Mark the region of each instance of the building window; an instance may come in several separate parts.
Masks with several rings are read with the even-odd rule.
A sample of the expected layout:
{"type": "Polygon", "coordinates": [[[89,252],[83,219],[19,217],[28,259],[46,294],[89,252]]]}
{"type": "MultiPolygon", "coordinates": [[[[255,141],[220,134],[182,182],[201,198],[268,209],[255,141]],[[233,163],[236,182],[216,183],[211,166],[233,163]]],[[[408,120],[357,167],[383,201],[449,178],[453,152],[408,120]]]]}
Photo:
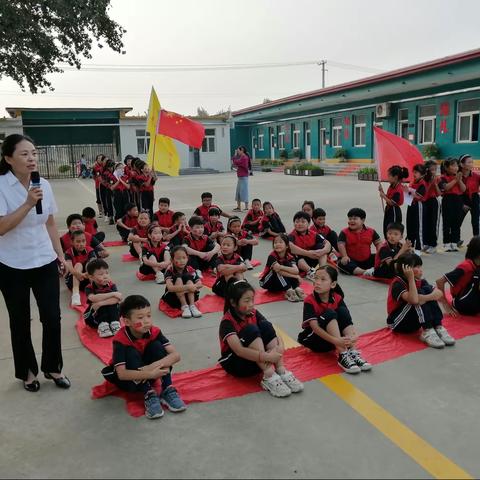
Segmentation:
{"type": "Polygon", "coordinates": [[[408,140],[408,109],[399,109],[398,112],[397,134],[399,136],[403,138],[408,140]]]}
{"type": "Polygon", "coordinates": [[[215,136],[215,129],[205,129],[205,137],[202,144],[202,152],[211,153],[215,152],[216,143],[215,136]]]}
{"type": "Polygon", "coordinates": [[[292,143],[292,147],[293,149],[297,149],[299,148],[300,136],[300,131],[298,130],[294,130],[293,133],[292,143]]]}
{"type": "Polygon", "coordinates": [[[354,120],[354,147],[366,147],[366,115],[355,115],[354,120]]]}
{"type": "Polygon", "coordinates": [[[457,143],[464,143],[477,142],[479,138],[479,123],[480,99],[469,99],[471,100],[459,101],[457,107],[457,143]]]}
{"type": "Polygon", "coordinates": [[[342,119],[340,118],[336,118],[332,119],[332,146],[335,147],[341,147],[342,124],[342,119]]]}
{"type": "Polygon", "coordinates": [[[280,150],[284,150],[285,148],[285,132],[283,127],[278,127],[278,147],[280,150]]]}
{"type": "Polygon", "coordinates": [[[149,149],[150,139],[149,132],[145,132],[147,131],[143,129],[136,129],[135,132],[136,132],[137,150],[137,154],[147,154],[149,149]]]}
{"type": "Polygon", "coordinates": [[[435,142],[435,130],[436,126],[435,105],[425,105],[419,107],[419,132],[418,136],[419,140],[418,144],[430,144],[435,142]]]}
{"type": "Polygon", "coordinates": [[[264,149],[264,134],[259,134],[258,139],[258,150],[263,151],[264,149]]]}

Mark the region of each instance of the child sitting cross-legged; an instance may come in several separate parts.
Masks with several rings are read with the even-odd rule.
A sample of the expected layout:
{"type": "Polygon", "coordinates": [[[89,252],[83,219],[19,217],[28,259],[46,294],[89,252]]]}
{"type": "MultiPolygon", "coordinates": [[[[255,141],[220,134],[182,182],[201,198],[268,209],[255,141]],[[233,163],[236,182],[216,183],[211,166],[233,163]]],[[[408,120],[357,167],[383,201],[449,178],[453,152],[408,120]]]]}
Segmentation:
{"type": "Polygon", "coordinates": [[[169,232],[164,232],[164,241],[169,242],[170,247],[178,246],[183,245],[185,237],[190,233],[190,229],[187,224],[186,215],[182,212],[178,211],[173,214],[173,224],[168,231],[169,232]]]}
{"type": "Polygon", "coordinates": [[[264,215],[262,208],[262,204],[260,199],[256,198],[253,199],[251,204],[252,208],[249,210],[244,218],[242,225],[242,228],[252,233],[259,233],[259,229],[260,223],[264,215]]]}
{"type": "Polygon", "coordinates": [[[133,257],[141,259],[142,249],[142,245],[148,240],[147,235],[148,229],[151,222],[150,219],[150,215],[148,211],[141,211],[138,216],[138,221],[136,226],[132,228],[127,238],[130,247],[129,252],[133,257]]]}
{"type": "Polygon", "coordinates": [[[335,251],[338,251],[338,236],[336,232],[329,227],[326,223],[326,213],[324,209],[320,208],[314,208],[312,215],[312,220],[313,224],[310,228],[310,230],[320,234],[329,242],[335,251]]]}
{"type": "Polygon", "coordinates": [[[204,232],[210,239],[219,243],[221,239],[225,234],[223,223],[220,220],[220,212],[217,208],[213,207],[209,209],[208,216],[208,221],[204,225],[204,232]]]}
{"type": "Polygon", "coordinates": [[[128,236],[132,229],[137,226],[138,222],[139,211],[137,205],[134,203],[128,203],[125,207],[126,212],[124,216],[120,218],[116,221],[116,227],[123,241],[127,243],[128,236]]]}
{"type": "Polygon", "coordinates": [[[285,291],[285,299],[292,302],[303,301],[305,297],[305,293],[300,287],[300,280],[299,271],[294,257],[290,251],[290,243],[287,235],[283,233],[273,238],[273,251],[269,254],[264,271],[260,274],[259,283],[261,287],[271,292],[285,291]]]}
{"type": "Polygon", "coordinates": [[[232,216],[234,217],[229,218],[227,226],[227,231],[230,235],[234,236],[237,240],[238,252],[243,259],[248,270],[252,270],[254,268],[251,264],[253,253],[253,246],[258,245],[258,239],[254,237],[246,230],[242,228],[241,221],[239,217],[232,216]]]}
{"type": "Polygon", "coordinates": [[[105,240],[105,232],[98,231],[98,225],[96,219],[96,214],[95,210],[91,207],[85,207],[82,211],[82,219],[85,227],[84,228],[85,232],[93,236],[97,241],[101,243],[105,240]]]}
{"type": "Polygon", "coordinates": [[[443,314],[438,304],[443,298],[443,293],[423,279],[422,260],[419,256],[413,253],[407,253],[399,257],[395,263],[396,276],[389,288],[387,306],[388,317],[387,324],[394,332],[405,333],[412,333],[422,329],[420,340],[434,348],[442,348],[446,346],[454,345],[455,341],[442,324],[443,314]]]}
{"type": "Polygon", "coordinates": [[[102,259],[93,259],[87,265],[86,269],[90,283],[86,286],[85,291],[87,299],[87,308],[83,316],[85,322],[88,326],[97,330],[99,337],[103,338],[113,336],[120,330],[121,326],[119,320],[119,305],[122,299],[122,294],[118,291],[116,286],[111,280],[109,273],[109,265],[102,259]]]}
{"type": "Polygon", "coordinates": [[[244,278],[243,273],[248,270],[243,260],[237,252],[237,239],[231,235],[225,235],[220,242],[220,253],[217,258],[216,263],[217,279],[211,290],[218,296],[225,297],[227,283],[232,278],[239,280],[244,278]]]}
{"type": "Polygon", "coordinates": [[[169,229],[173,226],[174,222],[173,218],[174,212],[170,208],[170,199],[166,197],[161,197],[158,201],[158,208],[157,212],[155,212],[154,216],[154,220],[158,222],[163,231],[168,233],[169,229]]]}
{"type": "Polygon", "coordinates": [[[285,349],[282,339],[277,335],[273,326],[254,306],[254,288],[245,280],[237,280],[232,278],[228,281],[225,303],[224,314],[219,327],[219,335],[221,354],[219,361],[221,367],[228,373],[236,377],[248,377],[263,373],[261,387],[275,397],[286,397],[293,393],[301,392],[304,387],[302,383],[296,379],[292,372],[285,370],[283,359],[285,349]]]}
{"type": "Polygon", "coordinates": [[[98,257],[105,258],[109,255],[103,246],[96,237],[86,231],[86,227],[82,215],[74,213],[69,215],[66,220],[66,223],[68,228],[68,232],[61,236],[60,240],[63,252],[65,252],[72,247],[72,236],[73,232],[80,231],[85,233],[86,240],[86,244],[90,247],[94,249],[98,257]]]}
{"type": "Polygon", "coordinates": [[[192,267],[188,265],[189,259],[186,248],[182,246],[175,246],[171,252],[171,265],[165,272],[165,283],[166,285],[165,292],[162,298],[170,307],[182,309],[182,318],[201,317],[202,313],[198,309],[195,304],[199,297],[199,291],[202,287],[201,280],[196,271],[192,267]]]}
{"type": "Polygon", "coordinates": [[[145,416],[149,419],[157,419],[164,415],[162,405],[167,407],[171,412],[183,412],[187,407],[172,384],[171,372],[173,365],[180,361],[180,356],[175,348],[163,334],[159,328],[153,325],[150,302],[142,295],[130,295],[120,304],[120,315],[125,324],[118,332],[113,339],[113,353],[111,363],[102,370],[102,374],[107,381],[115,385],[121,390],[129,392],[139,392],[144,394],[145,416]],[[154,383],[160,378],[162,390],[159,397],[155,391],[154,383]]]}
{"type": "Polygon", "coordinates": [[[163,242],[163,235],[161,227],[155,221],[148,227],[147,236],[147,241],[143,244],[141,255],[142,263],[139,268],[139,272],[144,275],[149,275],[154,274],[156,283],[161,284],[165,283],[164,273],[166,269],[170,264],[170,254],[168,245],[163,242]]]}
{"type": "Polygon", "coordinates": [[[315,273],[314,282],[314,292],[304,300],[302,331],[298,336],[298,341],[306,347],[316,352],[326,352],[336,349],[338,353],[338,364],[346,373],[357,373],[370,370],[373,366],[363,359],[356,347],[358,336],[349,311],[344,301],[343,291],[337,283],[338,273],[336,269],[329,265],[318,267],[315,273]]]}
{"type": "Polygon", "coordinates": [[[279,215],[275,210],[271,202],[267,201],[263,203],[263,210],[264,214],[259,223],[259,233],[261,237],[273,237],[286,232],[286,230],[279,215]]]}

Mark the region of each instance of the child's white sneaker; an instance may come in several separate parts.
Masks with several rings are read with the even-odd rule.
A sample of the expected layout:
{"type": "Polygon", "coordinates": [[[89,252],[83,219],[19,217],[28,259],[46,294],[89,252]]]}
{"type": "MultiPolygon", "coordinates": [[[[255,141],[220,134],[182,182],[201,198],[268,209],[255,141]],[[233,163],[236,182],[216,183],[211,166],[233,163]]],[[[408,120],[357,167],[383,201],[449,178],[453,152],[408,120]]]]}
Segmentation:
{"type": "Polygon", "coordinates": [[[312,267],[309,272],[306,274],[306,278],[311,281],[313,282],[315,278],[315,271],[312,267]]]}
{"type": "Polygon", "coordinates": [[[190,310],[190,311],[193,317],[198,318],[202,316],[202,312],[196,307],[197,306],[193,304],[189,306],[190,310]]]}
{"type": "Polygon", "coordinates": [[[100,338],[105,338],[113,336],[113,333],[110,326],[107,322],[101,322],[98,326],[98,327],[97,331],[100,338]]]}
{"type": "Polygon", "coordinates": [[[295,291],[291,288],[285,292],[285,298],[290,302],[298,302],[299,300],[295,291]]]}
{"type": "Polygon", "coordinates": [[[110,328],[112,332],[113,336],[114,335],[121,329],[121,325],[119,321],[112,321],[110,324],[110,328]]]}
{"type": "Polygon", "coordinates": [[[157,284],[161,284],[165,283],[165,280],[164,275],[162,271],[157,271],[155,275],[155,281],[157,284]]]}
{"type": "Polygon", "coordinates": [[[203,279],[203,275],[201,270],[197,269],[196,272],[196,274],[199,279],[203,279]]]}
{"type": "Polygon", "coordinates": [[[439,336],[435,330],[434,328],[430,328],[423,331],[420,336],[420,340],[427,344],[429,347],[440,349],[445,347],[445,343],[444,342],[439,336]]]}
{"type": "Polygon", "coordinates": [[[295,292],[299,301],[304,301],[305,297],[306,296],[304,291],[301,287],[297,287],[296,289],[295,287],[295,292]]]}
{"type": "Polygon", "coordinates": [[[74,306],[80,306],[82,305],[80,295],[79,293],[73,293],[71,297],[71,305],[74,306]]]}
{"type": "Polygon", "coordinates": [[[189,306],[187,305],[185,305],[181,307],[182,312],[181,316],[183,317],[181,318],[192,318],[192,314],[189,306]]]}
{"type": "Polygon", "coordinates": [[[451,346],[455,345],[455,339],[452,337],[444,326],[441,325],[437,327],[436,326],[435,330],[440,339],[444,342],[446,346],[451,346]]]}
{"type": "Polygon", "coordinates": [[[289,396],[292,393],[290,389],[283,381],[281,377],[276,372],[272,376],[267,378],[265,377],[262,379],[261,384],[262,388],[270,393],[272,396],[280,398],[289,396]]]}
{"type": "Polygon", "coordinates": [[[290,389],[292,393],[298,393],[304,390],[304,386],[302,382],[301,382],[294,376],[292,372],[286,370],[284,374],[279,374],[284,384],[290,389]]]}
{"type": "Polygon", "coordinates": [[[329,259],[333,262],[337,262],[338,260],[338,259],[337,255],[333,252],[332,251],[329,255],[329,259]]]}
{"type": "Polygon", "coordinates": [[[365,276],[372,277],[374,274],[374,269],[375,271],[374,267],[372,267],[370,268],[365,270],[363,274],[365,276]]]}
{"type": "Polygon", "coordinates": [[[456,243],[451,243],[450,246],[450,250],[448,251],[455,252],[459,251],[456,243]]]}
{"type": "Polygon", "coordinates": [[[253,268],[252,263],[251,265],[250,259],[249,261],[248,259],[244,261],[245,267],[246,265],[247,270],[252,270],[253,268]]]}
{"type": "Polygon", "coordinates": [[[435,254],[437,251],[436,247],[430,246],[432,247],[428,247],[425,251],[426,253],[431,254],[435,254]]]}

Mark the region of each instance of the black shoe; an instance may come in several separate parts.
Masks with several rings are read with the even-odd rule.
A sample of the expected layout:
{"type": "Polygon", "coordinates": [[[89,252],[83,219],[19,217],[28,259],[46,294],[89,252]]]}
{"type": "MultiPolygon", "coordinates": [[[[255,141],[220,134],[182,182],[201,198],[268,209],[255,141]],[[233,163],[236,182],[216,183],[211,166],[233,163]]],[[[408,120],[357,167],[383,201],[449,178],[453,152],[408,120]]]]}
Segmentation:
{"type": "Polygon", "coordinates": [[[53,380],[57,387],[64,389],[69,389],[71,385],[71,383],[69,379],[65,376],[64,376],[60,378],[56,378],[52,377],[49,373],[44,373],[45,378],[51,380],[53,380]]]}
{"type": "Polygon", "coordinates": [[[28,391],[29,392],[38,392],[40,389],[40,384],[38,380],[34,380],[33,382],[29,383],[23,382],[24,389],[28,391]]]}

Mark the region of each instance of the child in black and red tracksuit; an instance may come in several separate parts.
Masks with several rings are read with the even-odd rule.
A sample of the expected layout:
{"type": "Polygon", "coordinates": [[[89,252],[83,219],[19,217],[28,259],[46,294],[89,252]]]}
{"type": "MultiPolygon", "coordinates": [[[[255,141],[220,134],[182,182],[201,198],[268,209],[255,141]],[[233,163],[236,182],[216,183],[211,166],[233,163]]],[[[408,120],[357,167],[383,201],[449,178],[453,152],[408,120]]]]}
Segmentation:
{"type": "Polygon", "coordinates": [[[312,220],[313,224],[311,225],[310,230],[314,232],[322,235],[331,245],[335,251],[338,251],[338,236],[336,232],[329,227],[326,223],[326,213],[324,209],[320,208],[314,208],[312,215],[312,220]]]}
{"type": "Polygon", "coordinates": [[[260,221],[259,228],[259,233],[261,237],[273,237],[278,235],[281,233],[286,233],[286,230],[278,213],[274,209],[272,203],[267,201],[263,203],[263,209],[264,215],[260,221]]]}
{"type": "Polygon", "coordinates": [[[204,232],[210,239],[219,243],[225,234],[223,223],[219,220],[220,216],[220,212],[217,208],[213,207],[209,209],[208,216],[208,221],[204,225],[204,232]]]}
{"type": "Polygon", "coordinates": [[[195,209],[193,213],[194,216],[200,216],[206,223],[208,220],[208,213],[210,208],[215,208],[219,210],[221,216],[228,218],[231,216],[222,210],[219,206],[212,203],[213,195],[209,192],[205,192],[201,194],[201,198],[202,204],[195,209]]]}
{"type": "Polygon", "coordinates": [[[141,209],[149,211],[151,218],[153,218],[154,192],[154,187],[157,178],[155,172],[145,163],[140,165],[141,170],[141,174],[137,176],[137,179],[140,185],[139,185],[141,204],[141,209]]]}
{"type": "Polygon", "coordinates": [[[244,279],[243,273],[247,270],[243,260],[237,252],[237,242],[236,238],[230,235],[225,235],[220,242],[220,253],[216,260],[217,279],[211,290],[220,297],[225,297],[226,289],[228,281],[232,278],[239,280],[244,279]]]}
{"type": "Polygon", "coordinates": [[[93,259],[87,265],[86,269],[90,283],[85,287],[85,294],[87,298],[87,308],[83,315],[84,320],[87,325],[97,331],[99,337],[104,338],[115,335],[121,328],[119,320],[119,305],[122,299],[122,295],[117,289],[116,285],[111,281],[108,264],[103,259],[93,259]]]}
{"type": "Polygon", "coordinates": [[[66,274],[65,279],[68,289],[72,291],[71,304],[73,306],[81,306],[80,291],[83,291],[88,283],[88,277],[85,269],[88,262],[92,259],[97,258],[97,255],[94,249],[88,246],[85,234],[83,231],[74,231],[72,234],[72,246],[65,252],[66,268],[66,274]]]}
{"type": "Polygon", "coordinates": [[[423,251],[430,254],[436,253],[437,241],[438,241],[439,207],[438,198],[441,194],[438,184],[440,179],[437,175],[437,163],[433,160],[425,162],[425,165],[427,172],[424,179],[426,184],[426,192],[423,203],[423,237],[422,241],[423,247],[423,251]]]}
{"type": "Polygon", "coordinates": [[[366,213],[362,208],[353,208],[347,213],[348,221],[348,227],[342,230],[338,238],[338,249],[341,256],[337,263],[338,267],[342,273],[353,275],[361,275],[363,274],[372,275],[374,270],[375,256],[371,251],[372,244],[379,250],[381,242],[379,235],[374,229],[365,225],[366,213]]]}
{"type": "Polygon", "coordinates": [[[99,218],[103,216],[103,206],[101,192],[102,175],[104,166],[104,161],[106,157],[102,154],[98,154],[96,158],[95,163],[93,167],[93,172],[95,188],[96,196],[96,202],[99,214],[99,218]]]}
{"type": "Polygon", "coordinates": [[[443,231],[443,241],[445,251],[450,252],[458,251],[458,245],[460,242],[460,230],[463,217],[463,195],[466,190],[466,186],[463,182],[463,175],[459,170],[458,159],[447,159],[442,163],[441,168],[442,174],[439,183],[439,188],[442,193],[442,209],[443,231]]]}
{"type": "Polygon", "coordinates": [[[78,231],[84,232],[86,237],[87,245],[92,248],[96,251],[98,257],[104,258],[108,257],[109,253],[103,246],[96,237],[87,232],[86,231],[86,226],[83,220],[82,215],[74,213],[76,214],[71,214],[67,217],[66,222],[68,228],[68,232],[61,236],[60,239],[62,250],[65,252],[72,247],[72,236],[73,232],[78,231]]]}
{"type": "Polygon", "coordinates": [[[383,228],[384,237],[386,238],[388,225],[392,223],[402,223],[402,214],[401,207],[404,202],[404,192],[402,182],[404,179],[408,178],[409,174],[408,169],[395,164],[387,170],[389,186],[386,195],[381,184],[378,185],[380,197],[386,202],[384,213],[383,228]]]}
{"type": "Polygon", "coordinates": [[[201,272],[211,269],[214,270],[217,255],[220,250],[220,245],[212,240],[206,235],[204,233],[204,223],[201,217],[192,216],[189,221],[190,233],[184,237],[183,244],[186,248],[189,256],[189,265],[196,270],[199,277],[203,277],[201,272]]]}
{"type": "Polygon", "coordinates": [[[298,342],[315,352],[328,352],[336,349],[338,354],[338,364],[346,373],[357,373],[370,370],[373,366],[362,358],[356,347],[358,336],[349,311],[344,301],[344,293],[337,283],[338,273],[336,269],[329,265],[318,267],[315,273],[313,293],[306,297],[304,301],[302,326],[303,330],[298,334],[298,342]]]}
{"type": "Polygon", "coordinates": [[[161,228],[164,233],[167,233],[173,225],[174,223],[173,217],[175,212],[170,209],[170,199],[166,197],[161,197],[158,201],[158,211],[154,215],[154,221],[157,221],[161,228]]]}
{"type": "Polygon", "coordinates": [[[113,173],[115,168],[115,162],[110,159],[106,159],[104,167],[102,174],[102,182],[101,187],[102,201],[104,210],[105,218],[105,223],[108,223],[112,225],[115,223],[114,215],[113,196],[112,186],[117,182],[117,180],[113,173]]]}
{"type": "Polygon", "coordinates": [[[115,385],[121,390],[129,392],[140,392],[144,394],[145,414],[148,419],[154,419],[162,417],[164,413],[162,405],[167,407],[172,412],[182,412],[187,408],[172,384],[171,372],[173,365],[180,361],[180,356],[168,339],[164,336],[159,328],[153,325],[150,304],[147,299],[139,295],[130,295],[120,304],[120,315],[125,324],[113,339],[113,348],[112,359],[109,365],[102,370],[102,374],[107,381],[115,385]],[[157,395],[154,385],[157,380],[161,380],[161,395],[157,395]]]}
{"type": "MultiPolygon", "coordinates": [[[[465,260],[458,265],[454,270],[446,274],[436,282],[439,289],[444,292],[446,282],[450,283],[450,290],[453,298],[452,305],[455,310],[465,315],[480,315],[480,236],[475,236],[470,241],[468,245],[465,260]]],[[[447,303],[448,313],[453,313],[449,307],[447,303]]]]}
{"type": "Polygon", "coordinates": [[[273,250],[269,255],[264,269],[259,278],[259,283],[261,287],[271,292],[277,292],[284,291],[286,300],[293,302],[302,301],[305,297],[305,293],[300,287],[300,281],[299,270],[297,266],[295,257],[291,254],[290,247],[290,242],[286,234],[281,234],[273,238],[273,250]]]}
{"type": "Polygon", "coordinates": [[[237,239],[238,251],[239,255],[244,259],[246,266],[248,270],[252,270],[254,268],[251,264],[253,253],[253,246],[258,245],[258,239],[252,236],[249,232],[242,228],[240,218],[234,216],[229,218],[227,226],[227,232],[232,235],[237,239]]]}
{"type": "Polygon", "coordinates": [[[416,164],[412,170],[412,175],[413,179],[409,186],[409,190],[413,195],[412,203],[408,206],[407,211],[406,223],[407,229],[407,239],[411,241],[413,247],[418,255],[423,250],[423,246],[422,242],[423,238],[423,203],[427,189],[427,185],[424,179],[427,173],[427,170],[424,164],[416,164]]]}
{"type": "Polygon", "coordinates": [[[148,227],[147,234],[147,240],[143,245],[141,255],[142,262],[139,268],[139,272],[144,275],[155,275],[155,279],[156,283],[161,284],[165,283],[164,276],[165,271],[170,264],[170,254],[168,245],[162,241],[163,234],[160,226],[155,222],[148,227]]]}
{"type": "Polygon", "coordinates": [[[129,192],[130,188],[129,177],[125,172],[123,163],[117,163],[115,166],[115,170],[113,175],[116,180],[111,186],[113,197],[113,202],[115,214],[115,220],[118,220],[126,214],[126,207],[130,202],[130,197],[129,192]]]}
{"type": "Polygon", "coordinates": [[[478,236],[480,232],[480,196],[479,192],[480,186],[480,174],[475,172],[472,170],[474,165],[472,157],[469,155],[464,154],[459,157],[459,163],[463,178],[463,182],[466,187],[463,197],[464,205],[462,222],[469,211],[471,215],[471,221],[473,233],[474,236],[478,236]]]}
{"type": "Polygon", "coordinates": [[[136,258],[141,259],[142,249],[142,245],[148,241],[148,231],[150,224],[151,226],[150,216],[148,211],[141,211],[138,216],[137,225],[134,227],[132,229],[128,235],[127,240],[129,244],[129,251],[132,256],[136,258]]]}
{"type": "Polygon", "coordinates": [[[184,238],[190,233],[190,229],[187,223],[186,215],[182,212],[175,212],[173,216],[173,224],[171,228],[166,232],[164,232],[164,241],[169,243],[169,245],[172,249],[174,246],[183,245],[184,243],[184,238]]]}
{"type": "Polygon", "coordinates": [[[96,214],[95,210],[91,207],[86,207],[82,210],[82,214],[81,214],[84,225],[84,232],[88,233],[94,237],[97,241],[101,243],[105,240],[105,232],[98,231],[98,225],[96,219],[96,214]]]}
{"type": "Polygon", "coordinates": [[[138,225],[138,219],[139,211],[135,203],[130,203],[126,205],[126,214],[121,218],[117,220],[117,229],[123,241],[127,242],[130,231],[138,225]]]}
{"type": "Polygon", "coordinates": [[[262,206],[260,199],[257,198],[253,199],[251,204],[252,208],[249,210],[244,218],[242,225],[242,228],[252,233],[259,234],[259,229],[260,223],[264,215],[264,214],[261,208],[262,206]]]}

